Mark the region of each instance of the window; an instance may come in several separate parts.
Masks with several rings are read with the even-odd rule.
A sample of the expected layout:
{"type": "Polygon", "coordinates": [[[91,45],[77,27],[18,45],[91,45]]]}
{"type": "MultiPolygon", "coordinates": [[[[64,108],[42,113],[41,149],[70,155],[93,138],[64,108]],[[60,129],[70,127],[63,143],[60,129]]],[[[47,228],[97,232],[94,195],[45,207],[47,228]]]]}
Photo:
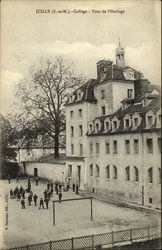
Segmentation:
{"type": "Polygon", "coordinates": [[[74,128],[75,127],[71,126],[71,137],[75,136],[74,135],[74,128]]]}
{"type": "Polygon", "coordinates": [[[106,122],[105,125],[107,132],[109,129],[109,122],[106,122]]]}
{"type": "Polygon", "coordinates": [[[125,119],[125,127],[128,128],[129,126],[129,119],[125,119]]]}
{"type": "Polygon", "coordinates": [[[161,177],[162,179],[161,172],[161,168],[158,168],[159,181],[159,184],[161,184],[161,177]]]}
{"type": "Polygon", "coordinates": [[[152,138],[147,138],[147,142],[146,140],[147,144],[147,152],[149,153],[153,153],[153,145],[152,138]]]}
{"type": "Polygon", "coordinates": [[[96,177],[99,177],[99,167],[100,166],[96,165],[96,177]]]}
{"type": "Polygon", "coordinates": [[[73,117],[73,111],[70,111],[70,116],[72,120],[73,117]]]}
{"type": "Polygon", "coordinates": [[[106,178],[110,178],[110,167],[109,164],[106,168],[106,178]]]}
{"type": "Polygon", "coordinates": [[[93,152],[93,143],[90,143],[90,153],[92,156],[93,152]]]}
{"type": "Polygon", "coordinates": [[[134,179],[137,183],[139,180],[139,172],[137,167],[135,165],[134,168],[134,179]]]}
{"type": "Polygon", "coordinates": [[[130,166],[126,167],[125,171],[126,175],[126,180],[128,180],[129,182],[130,178],[130,167],[128,167],[130,166]]]}
{"type": "Polygon", "coordinates": [[[158,138],[158,143],[159,153],[161,153],[161,138],[158,138]]]}
{"type": "Polygon", "coordinates": [[[74,155],[74,144],[71,144],[71,154],[74,155]]]}
{"type": "Polygon", "coordinates": [[[96,143],[96,154],[99,154],[99,143],[96,143]]]}
{"type": "Polygon", "coordinates": [[[115,129],[117,129],[117,121],[115,121],[113,122],[114,128],[115,129]]]}
{"type": "Polygon", "coordinates": [[[117,154],[117,141],[115,139],[113,142],[113,153],[116,154],[117,154]]]}
{"type": "Polygon", "coordinates": [[[134,118],[134,126],[137,127],[138,125],[138,118],[134,118]]]}
{"type": "Polygon", "coordinates": [[[83,146],[80,142],[79,146],[80,150],[80,156],[84,155],[83,154],[83,146]]]}
{"type": "Polygon", "coordinates": [[[148,179],[149,183],[152,183],[153,181],[153,168],[152,167],[148,169],[148,179]]]}
{"type": "Polygon", "coordinates": [[[105,90],[101,90],[101,99],[104,99],[105,97],[105,90]]]}
{"type": "Polygon", "coordinates": [[[139,153],[139,140],[138,139],[134,139],[134,153],[137,154],[139,153]]]}
{"type": "Polygon", "coordinates": [[[117,167],[115,166],[113,166],[113,179],[117,179],[117,167]]]}
{"type": "Polygon", "coordinates": [[[106,154],[110,154],[110,143],[107,141],[106,140],[105,146],[106,154]]]}
{"type": "Polygon", "coordinates": [[[125,140],[125,148],[126,154],[130,154],[130,140],[125,140]]]}
{"type": "Polygon", "coordinates": [[[82,125],[79,125],[79,136],[82,136],[83,134],[83,132],[82,125]]]}
{"type": "Polygon", "coordinates": [[[93,176],[93,164],[91,164],[90,167],[90,176],[93,176]]]}
{"type": "Polygon", "coordinates": [[[99,132],[99,125],[100,124],[96,123],[96,132],[99,132]]]}
{"type": "Polygon", "coordinates": [[[152,203],[152,198],[150,197],[149,199],[149,203],[153,204],[152,203]]]}
{"type": "Polygon", "coordinates": [[[127,98],[132,98],[133,90],[132,89],[128,89],[127,92],[127,98]]]}
{"type": "Polygon", "coordinates": [[[102,115],[105,115],[105,106],[103,106],[101,107],[102,113],[102,115]]]}
{"type": "Polygon", "coordinates": [[[153,122],[153,117],[151,116],[146,117],[148,118],[148,126],[151,126],[153,122]]]}
{"type": "Polygon", "coordinates": [[[92,124],[91,123],[89,126],[90,130],[91,133],[93,129],[92,124]]]}
{"type": "Polygon", "coordinates": [[[82,109],[80,109],[78,110],[79,116],[80,117],[82,117],[82,109]]]}
{"type": "Polygon", "coordinates": [[[71,177],[72,175],[72,165],[68,165],[68,177],[71,177]]]}

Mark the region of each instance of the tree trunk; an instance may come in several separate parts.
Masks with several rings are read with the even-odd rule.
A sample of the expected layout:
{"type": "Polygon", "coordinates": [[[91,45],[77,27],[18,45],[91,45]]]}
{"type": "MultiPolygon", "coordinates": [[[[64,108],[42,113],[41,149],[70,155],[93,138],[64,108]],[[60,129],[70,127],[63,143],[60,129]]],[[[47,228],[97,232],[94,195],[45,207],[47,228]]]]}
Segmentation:
{"type": "Polygon", "coordinates": [[[54,158],[59,158],[59,132],[56,131],[55,134],[55,143],[54,154],[54,158]]]}

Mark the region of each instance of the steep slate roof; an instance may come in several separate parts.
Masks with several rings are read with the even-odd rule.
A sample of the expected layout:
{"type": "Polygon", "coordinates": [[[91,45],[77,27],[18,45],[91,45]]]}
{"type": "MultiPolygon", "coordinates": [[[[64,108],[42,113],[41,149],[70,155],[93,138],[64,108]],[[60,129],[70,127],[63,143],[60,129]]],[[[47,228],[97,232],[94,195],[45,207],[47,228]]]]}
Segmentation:
{"type": "Polygon", "coordinates": [[[94,85],[95,85],[97,80],[95,79],[91,79],[88,81],[79,88],[73,92],[74,100],[71,102],[69,102],[69,99],[66,103],[65,106],[71,105],[75,103],[79,103],[84,101],[94,103],[92,102],[96,103],[97,101],[94,95],[94,85]],[[77,91],[80,90],[83,92],[83,95],[81,99],[79,100],[77,100],[77,91]]]}
{"type": "MultiPolygon", "coordinates": [[[[123,110],[121,108],[117,111],[112,114],[106,116],[98,117],[94,120],[100,120],[101,124],[101,128],[99,132],[97,133],[94,131],[90,133],[87,133],[88,136],[95,135],[108,134],[112,134],[132,132],[138,131],[141,131],[146,130],[146,119],[145,114],[149,111],[151,110],[154,114],[160,109],[160,103],[161,99],[160,96],[155,96],[157,97],[153,97],[153,99],[147,106],[143,106],[142,103],[138,103],[130,105],[129,107],[123,110]],[[141,117],[142,119],[140,124],[137,129],[133,128],[132,125],[130,127],[126,128],[124,128],[124,119],[123,119],[126,114],[127,114],[131,116],[135,113],[138,113],[141,117]],[[111,121],[114,117],[117,117],[120,122],[119,128],[114,131],[110,129],[109,131],[105,132],[104,129],[104,121],[106,118],[110,118],[111,121]]],[[[149,130],[156,129],[156,124],[153,124],[149,129],[149,130]]]]}

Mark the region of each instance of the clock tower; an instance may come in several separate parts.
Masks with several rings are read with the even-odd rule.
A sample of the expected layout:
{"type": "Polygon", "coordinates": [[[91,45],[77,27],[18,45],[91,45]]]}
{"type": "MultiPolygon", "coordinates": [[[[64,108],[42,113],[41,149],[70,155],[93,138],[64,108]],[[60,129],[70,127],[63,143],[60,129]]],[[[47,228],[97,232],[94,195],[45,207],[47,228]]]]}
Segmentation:
{"type": "Polygon", "coordinates": [[[119,40],[119,45],[116,49],[116,65],[123,68],[125,67],[124,52],[124,48],[122,48],[120,42],[120,37],[119,40]]]}

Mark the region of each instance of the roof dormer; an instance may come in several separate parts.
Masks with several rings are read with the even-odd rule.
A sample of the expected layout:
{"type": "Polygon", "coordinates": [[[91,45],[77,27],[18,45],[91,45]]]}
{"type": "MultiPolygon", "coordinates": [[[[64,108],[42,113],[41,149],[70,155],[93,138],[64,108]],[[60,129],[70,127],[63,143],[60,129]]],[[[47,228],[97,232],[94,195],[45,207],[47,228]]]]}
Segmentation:
{"type": "Polygon", "coordinates": [[[131,122],[131,118],[129,114],[126,114],[124,118],[124,128],[127,129],[131,126],[132,120],[131,122]]]}
{"type": "Polygon", "coordinates": [[[115,116],[112,120],[112,130],[114,131],[118,129],[119,129],[120,122],[118,118],[115,116]]]}
{"type": "Polygon", "coordinates": [[[142,118],[140,116],[137,112],[133,114],[132,119],[133,128],[136,129],[140,126],[142,118]]]}
{"type": "Polygon", "coordinates": [[[111,130],[111,122],[110,118],[107,117],[104,121],[104,131],[108,131],[111,130]]]}
{"type": "Polygon", "coordinates": [[[150,110],[146,113],[146,127],[149,128],[155,123],[155,117],[154,113],[150,110]]]}
{"type": "Polygon", "coordinates": [[[77,94],[77,99],[78,101],[82,99],[83,95],[83,91],[80,90],[82,89],[79,89],[76,94],[77,94]]]}
{"type": "Polygon", "coordinates": [[[101,121],[98,119],[96,119],[95,124],[95,132],[98,133],[101,129],[101,121]]]}
{"type": "Polygon", "coordinates": [[[156,113],[157,127],[160,128],[161,128],[161,109],[159,109],[156,113]]]}

